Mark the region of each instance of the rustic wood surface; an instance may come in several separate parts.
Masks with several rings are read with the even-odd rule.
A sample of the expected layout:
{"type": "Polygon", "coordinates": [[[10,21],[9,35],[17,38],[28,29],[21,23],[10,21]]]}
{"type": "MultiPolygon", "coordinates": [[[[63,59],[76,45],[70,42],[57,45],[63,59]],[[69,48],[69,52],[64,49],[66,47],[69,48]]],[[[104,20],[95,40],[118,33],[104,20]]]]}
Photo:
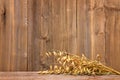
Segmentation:
{"type": "Polygon", "coordinates": [[[113,67],[115,69],[120,71],[120,40],[119,36],[120,32],[120,0],[0,0],[0,71],[31,71],[47,69],[50,64],[54,64],[54,58],[51,58],[49,61],[47,57],[46,59],[45,53],[46,51],[57,50],[61,50],[69,52],[73,54],[81,55],[83,52],[88,58],[95,59],[97,54],[100,54],[101,58],[101,61],[109,66],[113,67]]]}
{"type": "Polygon", "coordinates": [[[38,72],[0,72],[0,80],[120,80],[120,76],[116,75],[110,75],[108,76],[109,75],[101,76],[79,76],[65,75],[41,75],[36,73],[38,72]]]}

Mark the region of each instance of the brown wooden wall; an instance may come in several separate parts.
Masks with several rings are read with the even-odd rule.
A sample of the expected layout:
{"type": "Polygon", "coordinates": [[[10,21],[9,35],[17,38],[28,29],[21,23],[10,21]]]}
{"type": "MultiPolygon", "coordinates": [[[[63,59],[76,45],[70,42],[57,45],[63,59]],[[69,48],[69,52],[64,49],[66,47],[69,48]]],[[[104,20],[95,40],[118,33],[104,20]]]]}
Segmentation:
{"type": "Polygon", "coordinates": [[[88,57],[92,59],[95,59],[96,54],[100,54],[102,58],[101,61],[106,64],[120,71],[120,36],[119,38],[120,30],[120,0],[0,0],[0,71],[27,71],[40,70],[48,67],[48,65],[53,63],[51,59],[51,61],[46,59],[45,54],[46,51],[57,50],[61,50],[69,52],[73,54],[75,54],[79,55],[83,53],[88,57]]]}

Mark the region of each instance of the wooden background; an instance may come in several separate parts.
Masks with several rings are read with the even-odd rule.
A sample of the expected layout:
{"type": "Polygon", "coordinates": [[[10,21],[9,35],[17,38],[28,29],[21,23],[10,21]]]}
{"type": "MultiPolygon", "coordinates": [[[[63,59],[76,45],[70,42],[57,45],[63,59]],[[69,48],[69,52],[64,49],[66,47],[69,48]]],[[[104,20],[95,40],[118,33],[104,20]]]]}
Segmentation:
{"type": "Polygon", "coordinates": [[[73,54],[81,55],[83,52],[88,58],[95,59],[96,54],[100,54],[102,62],[120,71],[120,40],[119,36],[120,32],[120,0],[0,0],[0,71],[34,71],[38,70],[45,69],[49,66],[48,65],[53,63],[52,60],[47,60],[45,56],[45,52],[47,51],[56,50],[61,50],[69,52],[73,54]]]}

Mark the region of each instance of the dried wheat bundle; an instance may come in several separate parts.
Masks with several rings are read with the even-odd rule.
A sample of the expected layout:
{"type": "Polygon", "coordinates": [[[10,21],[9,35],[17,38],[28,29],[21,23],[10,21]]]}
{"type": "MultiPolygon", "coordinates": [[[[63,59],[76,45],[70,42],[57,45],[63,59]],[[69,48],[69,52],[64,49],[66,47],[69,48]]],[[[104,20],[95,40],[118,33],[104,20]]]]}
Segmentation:
{"type": "Polygon", "coordinates": [[[40,71],[37,73],[44,74],[64,74],[79,75],[99,75],[114,74],[118,74],[119,76],[120,72],[117,71],[104,65],[99,61],[96,60],[92,61],[94,60],[90,60],[82,54],[82,56],[72,55],[74,54],[68,54],[67,52],[57,51],[52,51],[54,52],[50,52],[46,53],[47,57],[51,57],[54,56],[55,58],[55,60],[57,64],[56,64],[52,66],[52,64],[49,69],[49,70],[44,71],[40,71]]]}

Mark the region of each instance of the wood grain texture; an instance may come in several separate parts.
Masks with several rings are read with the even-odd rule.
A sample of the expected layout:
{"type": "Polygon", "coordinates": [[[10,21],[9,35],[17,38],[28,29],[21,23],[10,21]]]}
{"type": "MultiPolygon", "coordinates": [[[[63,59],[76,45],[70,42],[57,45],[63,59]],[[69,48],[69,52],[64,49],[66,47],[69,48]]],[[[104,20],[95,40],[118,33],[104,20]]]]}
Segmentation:
{"type": "Polygon", "coordinates": [[[47,51],[58,50],[66,51],[73,54],[81,55],[82,53],[86,55],[88,58],[92,59],[96,59],[96,55],[100,53],[102,63],[104,63],[118,70],[120,70],[119,60],[120,56],[119,51],[120,53],[120,40],[119,36],[120,32],[120,22],[119,24],[120,18],[120,1],[118,0],[23,0],[25,1],[19,0],[10,0],[6,1],[4,0],[0,0],[0,71],[30,71],[43,70],[48,69],[49,65],[51,64],[55,64],[54,61],[54,57],[50,58],[45,57],[45,52],[47,51]]]}
{"type": "Polygon", "coordinates": [[[52,27],[51,26],[51,12],[52,14],[50,7],[51,9],[51,0],[47,1],[48,0],[40,0],[36,1],[32,0],[29,0],[28,3],[28,27],[29,25],[28,32],[28,70],[39,70],[45,68],[45,65],[47,68],[47,65],[45,63],[46,59],[45,58],[45,52],[48,50],[45,50],[50,48],[47,48],[47,44],[49,47],[50,45],[48,38],[49,37],[48,32],[48,28],[52,27]]]}
{"type": "Polygon", "coordinates": [[[3,63],[2,59],[3,61],[3,53],[2,55],[3,51],[2,49],[3,45],[2,47],[3,39],[3,31],[4,23],[5,19],[4,21],[4,15],[3,17],[5,9],[4,8],[4,1],[2,0],[0,2],[0,66],[1,64],[0,69],[1,71],[3,67],[2,65],[3,63]]]}
{"type": "Polygon", "coordinates": [[[14,56],[13,58],[15,58],[15,63],[11,65],[13,65],[15,64],[15,69],[18,70],[26,70],[27,68],[27,64],[26,66],[27,62],[27,19],[26,21],[27,15],[27,11],[26,13],[27,9],[27,0],[23,1],[25,2],[18,0],[20,1],[13,1],[15,2],[13,3],[17,5],[14,5],[14,13],[15,23],[13,23],[14,26],[12,30],[13,30],[12,33],[13,31],[12,37],[13,35],[13,40],[11,41],[13,41],[12,45],[13,43],[13,48],[12,48],[14,52],[11,53],[15,55],[14,56]]]}
{"type": "Polygon", "coordinates": [[[39,60],[39,54],[41,53],[37,52],[38,53],[34,52],[38,49],[39,45],[39,36],[37,39],[36,36],[40,35],[38,34],[40,33],[36,34],[39,30],[39,26],[41,25],[37,25],[39,20],[39,23],[41,23],[40,17],[41,19],[41,15],[40,11],[41,12],[41,3],[40,3],[39,2],[42,0],[38,0],[36,3],[36,1],[30,0],[28,2],[28,10],[27,10],[29,14],[28,14],[27,18],[28,16],[28,24],[29,28],[28,29],[28,70],[32,70],[35,68],[32,66],[36,66],[36,70],[37,69],[39,65],[38,63],[40,63],[39,60]],[[38,4],[39,3],[40,5],[39,4],[40,8],[39,6],[39,12],[40,10],[39,14],[37,15],[36,7],[37,8],[36,6],[38,6],[37,2],[38,4]],[[37,20],[36,18],[38,17],[40,19],[37,20]],[[38,45],[38,47],[35,46],[38,45]],[[36,38],[36,43],[35,41],[36,38]],[[34,65],[37,64],[38,64],[38,65],[34,65]],[[36,56],[37,54],[38,56],[36,56]]]}
{"type": "Polygon", "coordinates": [[[120,33],[120,26],[119,28],[120,24],[119,22],[120,20],[120,13],[119,15],[120,11],[119,9],[120,5],[119,6],[120,2],[119,0],[113,1],[115,0],[108,1],[110,0],[108,0],[105,2],[106,8],[105,6],[106,10],[106,63],[110,66],[118,70],[120,70],[120,65],[118,64],[120,64],[119,60],[120,56],[119,58],[120,54],[119,55],[120,50],[120,37],[119,39],[120,33]]]}
{"type": "Polygon", "coordinates": [[[13,9],[9,7],[11,6],[10,3],[10,1],[12,5],[12,1],[8,0],[7,2],[3,1],[0,1],[4,3],[1,4],[1,10],[2,12],[1,17],[2,21],[1,19],[2,24],[1,22],[2,26],[1,27],[1,42],[2,40],[1,45],[1,51],[2,49],[1,56],[1,60],[0,60],[2,64],[1,65],[1,70],[5,71],[9,71],[10,70],[10,66],[11,52],[11,48],[12,50],[11,45],[12,47],[11,42],[11,38],[12,30],[11,32],[12,28],[12,23],[11,22],[13,21],[13,17],[14,13],[13,15],[12,12],[13,9]]]}
{"type": "MultiPolygon", "coordinates": [[[[1,66],[1,70],[4,71],[22,70],[26,70],[27,68],[27,64],[26,66],[27,62],[27,29],[26,20],[25,20],[27,16],[26,14],[27,6],[26,7],[26,11],[25,8],[25,4],[26,6],[25,2],[10,0],[6,1],[3,0],[4,3],[2,3],[4,5],[0,7],[2,8],[1,19],[2,19],[1,22],[3,21],[3,23],[1,25],[1,37],[2,35],[1,39],[2,43],[1,41],[1,58],[0,63],[3,63],[0,66],[1,66]],[[15,4],[17,5],[14,5],[15,4]]],[[[2,2],[2,0],[0,1],[2,2]]]]}
{"type": "Polygon", "coordinates": [[[42,75],[38,74],[35,72],[0,72],[0,80],[119,80],[120,78],[120,76],[116,75],[112,75],[106,76],[108,75],[102,76],[79,76],[65,75],[42,75]]]}
{"type": "Polygon", "coordinates": [[[90,36],[91,38],[90,31],[90,22],[89,18],[90,20],[90,15],[88,9],[89,11],[89,1],[85,0],[77,0],[76,3],[77,12],[76,10],[77,14],[76,12],[76,19],[77,17],[76,21],[77,19],[76,28],[77,42],[77,53],[80,54],[85,54],[89,59],[91,57],[91,53],[90,55],[91,51],[91,43],[90,36]]]}
{"type": "Polygon", "coordinates": [[[104,5],[104,0],[91,0],[91,1],[90,5],[91,3],[90,11],[90,20],[91,34],[91,55],[92,59],[96,59],[97,54],[99,54],[101,56],[101,60],[104,64],[105,62],[105,14],[104,10],[105,12],[104,5]]]}

